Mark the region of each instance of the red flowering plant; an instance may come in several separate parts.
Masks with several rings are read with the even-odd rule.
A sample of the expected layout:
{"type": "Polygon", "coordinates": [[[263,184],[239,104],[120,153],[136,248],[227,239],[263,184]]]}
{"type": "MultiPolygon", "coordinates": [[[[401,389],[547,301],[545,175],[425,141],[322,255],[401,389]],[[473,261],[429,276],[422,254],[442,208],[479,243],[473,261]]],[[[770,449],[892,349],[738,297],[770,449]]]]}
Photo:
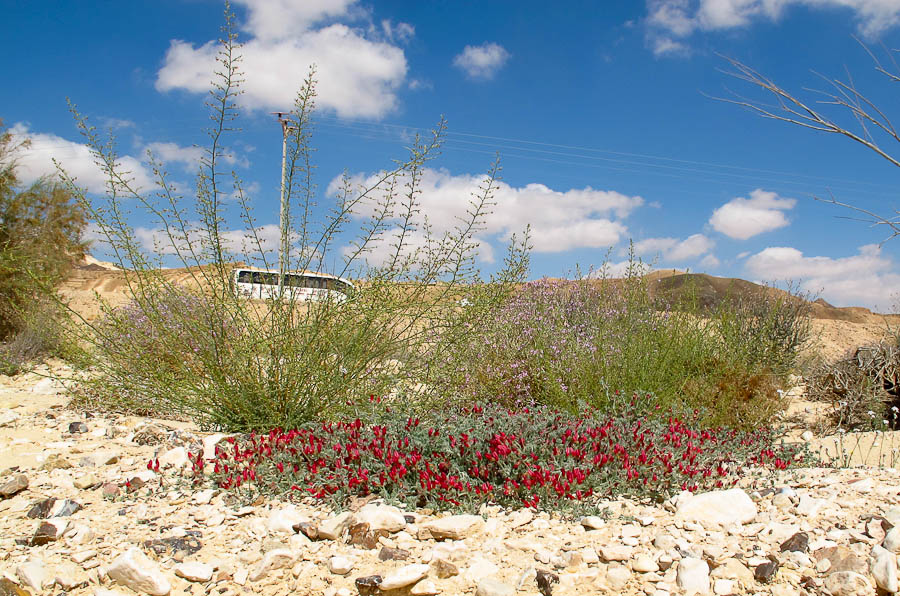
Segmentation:
{"type": "MultiPolygon", "coordinates": [[[[358,419],[312,424],[293,430],[279,430],[229,439],[218,446],[214,462],[202,462],[202,456],[192,456],[198,479],[204,466],[211,465],[213,483],[251,499],[262,493],[293,499],[311,498],[339,505],[348,497],[374,494],[411,507],[471,510],[486,502],[513,507],[524,506],[574,512],[588,508],[598,499],[619,495],[660,500],[681,490],[698,491],[730,486],[751,468],[782,469],[808,463],[808,455],[797,445],[779,444],[772,428],[747,431],[698,427],[699,414],[644,417],[636,406],[617,415],[587,409],[576,416],[542,406],[512,410],[494,404],[457,409],[429,421],[381,406],[370,423],[358,419]]],[[[653,396],[635,395],[630,404],[645,400],[653,396]]]]}

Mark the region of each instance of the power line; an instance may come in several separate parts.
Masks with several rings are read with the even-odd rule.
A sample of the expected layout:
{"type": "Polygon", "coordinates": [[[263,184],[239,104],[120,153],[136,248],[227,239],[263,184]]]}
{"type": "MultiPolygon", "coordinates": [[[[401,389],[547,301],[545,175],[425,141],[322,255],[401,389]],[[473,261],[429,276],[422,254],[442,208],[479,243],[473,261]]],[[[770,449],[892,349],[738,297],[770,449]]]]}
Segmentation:
{"type": "MultiPolygon", "coordinates": [[[[732,180],[744,180],[792,186],[801,189],[808,189],[810,182],[828,186],[830,190],[861,194],[871,194],[874,189],[889,191],[892,197],[896,186],[865,181],[817,176],[793,172],[749,167],[647,154],[488,135],[466,132],[446,132],[445,149],[476,154],[492,154],[499,150],[505,159],[522,159],[580,167],[599,168],[610,171],[643,174],[701,182],[722,183],[732,180]]],[[[331,134],[378,141],[410,141],[410,135],[430,133],[429,129],[410,125],[364,121],[318,115],[315,122],[331,134]]],[[[35,152],[50,152],[54,149],[75,150],[74,141],[58,145],[43,143],[41,148],[30,148],[35,152]]]]}

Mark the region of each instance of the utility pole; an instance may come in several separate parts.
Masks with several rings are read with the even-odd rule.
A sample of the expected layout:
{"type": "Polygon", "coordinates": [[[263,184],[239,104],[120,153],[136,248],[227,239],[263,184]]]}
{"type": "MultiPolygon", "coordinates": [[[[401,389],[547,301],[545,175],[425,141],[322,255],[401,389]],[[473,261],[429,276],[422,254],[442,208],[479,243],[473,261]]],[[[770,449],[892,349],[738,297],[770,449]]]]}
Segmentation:
{"type": "Polygon", "coordinates": [[[283,295],[283,287],[289,260],[290,241],[289,236],[289,208],[286,185],[286,142],[289,131],[296,128],[290,125],[290,119],[285,117],[286,112],[273,112],[277,117],[282,127],[282,159],[280,205],[280,238],[279,261],[279,275],[278,288],[279,300],[283,295]]]}

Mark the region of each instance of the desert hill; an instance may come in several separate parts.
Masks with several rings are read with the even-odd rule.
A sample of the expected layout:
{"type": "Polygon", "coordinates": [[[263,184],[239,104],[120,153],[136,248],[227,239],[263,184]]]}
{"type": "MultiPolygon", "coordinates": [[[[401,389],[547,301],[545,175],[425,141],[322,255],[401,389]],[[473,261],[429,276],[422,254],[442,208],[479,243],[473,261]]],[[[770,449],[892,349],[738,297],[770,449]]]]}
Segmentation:
{"type": "MultiPolygon", "coordinates": [[[[665,297],[673,302],[691,293],[703,308],[714,308],[726,300],[757,296],[785,297],[790,294],[782,290],[758,284],[737,278],[725,278],[712,276],[707,274],[685,273],[674,271],[655,271],[646,276],[652,281],[651,288],[657,295],[665,297]]],[[[900,316],[879,314],[862,307],[836,307],[819,298],[810,302],[811,316],[816,319],[847,321],[853,323],[869,323],[886,319],[900,322],[900,316]]]]}

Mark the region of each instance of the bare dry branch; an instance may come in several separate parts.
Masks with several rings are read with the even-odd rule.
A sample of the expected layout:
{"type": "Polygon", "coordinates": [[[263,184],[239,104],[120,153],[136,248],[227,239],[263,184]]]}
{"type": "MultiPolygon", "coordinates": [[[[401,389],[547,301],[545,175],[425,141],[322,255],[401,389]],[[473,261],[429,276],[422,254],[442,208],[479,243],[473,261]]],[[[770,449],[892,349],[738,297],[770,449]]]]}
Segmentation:
{"type": "MultiPolygon", "coordinates": [[[[707,97],[740,106],[762,117],[785,122],[805,128],[844,136],[866,147],[893,165],[900,168],[900,161],[890,149],[883,148],[876,136],[880,130],[883,135],[878,137],[900,143],[900,136],[887,113],[858,89],[850,72],[846,71],[846,80],[830,78],[816,73],[832,90],[804,89],[807,93],[817,94],[823,97],[811,105],[753,68],[735,59],[719,54],[728,63],[731,69],[719,69],[723,73],[757,87],[769,93],[775,103],[768,104],[733,93],[733,97],[707,97]],[[833,106],[842,111],[846,110],[857,123],[858,129],[854,131],[830,116],[820,106],[833,106]]],[[[890,229],[890,235],[880,245],[900,235],[900,216],[881,215],[848,203],[831,198],[814,197],[819,201],[835,205],[858,212],[866,218],[849,218],[867,222],[875,226],[885,226],[890,229]]],[[[886,68],[870,48],[856,39],[874,62],[876,71],[887,77],[891,82],[900,82],[900,67],[891,52],[884,48],[893,69],[886,68]]]]}

